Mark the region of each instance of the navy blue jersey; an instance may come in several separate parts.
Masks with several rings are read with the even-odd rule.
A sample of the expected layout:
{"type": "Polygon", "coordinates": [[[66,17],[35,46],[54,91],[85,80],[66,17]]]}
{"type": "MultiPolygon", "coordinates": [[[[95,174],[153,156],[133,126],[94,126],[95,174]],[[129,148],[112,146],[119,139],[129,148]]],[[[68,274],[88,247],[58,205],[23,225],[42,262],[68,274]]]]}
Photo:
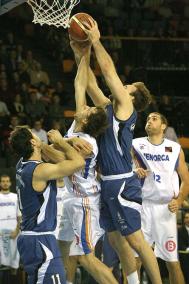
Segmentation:
{"type": "Polygon", "coordinates": [[[32,179],[34,170],[38,164],[42,162],[38,161],[34,161],[30,160],[25,162],[21,159],[18,163],[16,167],[16,187],[19,201],[19,205],[22,215],[21,231],[30,231],[41,232],[54,231],[56,227],[57,204],[56,199],[57,190],[56,185],[56,181],[54,180],[48,182],[46,188],[41,192],[37,192],[33,189],[32,184],[32,179]]]}
{"type": "Polygon", "coordinates": [[[135,125],[137,117],[137,113],[135,110],[132,114],[126,121],[119,120],[114,116],[113,109],[113,105],[108,105],[106,108],[107,110],[109,125],[104,134],[101,135],[98,142],[99,150],[98,160],[100,168],[101,174],[106,176],[107,175],[113,175],[127,173],[132,171],[132,162],[131,151],[133,135],[135,125]]]}

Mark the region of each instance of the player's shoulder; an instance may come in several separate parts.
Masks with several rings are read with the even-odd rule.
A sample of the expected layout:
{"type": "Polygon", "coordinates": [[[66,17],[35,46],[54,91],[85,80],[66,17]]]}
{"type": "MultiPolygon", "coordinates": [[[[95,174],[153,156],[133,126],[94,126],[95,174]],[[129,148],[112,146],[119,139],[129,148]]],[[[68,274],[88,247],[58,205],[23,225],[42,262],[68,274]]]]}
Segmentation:
{"type": "Polygon", "coordinates": [[[10,192],[9,193],[9,199],[16,201],[18,200],[18,197],[16,193],[10,192]]]}
{"type": "Polygon", "coordinates": [[[181,147],[182,146],[178,143],[169,139],[165,138],[164,140],[164,144],[168,145],[172,145],[170,146],[180,149],[181,147]]]}
{"type": "Polygon", "coordinates": [[[148,142],[147,137],[138,137],[140,138],[135,138],[132,140],[132,144],[136,146],[142,144],[140,143],[144,143],[147,144],[148,142]]]}

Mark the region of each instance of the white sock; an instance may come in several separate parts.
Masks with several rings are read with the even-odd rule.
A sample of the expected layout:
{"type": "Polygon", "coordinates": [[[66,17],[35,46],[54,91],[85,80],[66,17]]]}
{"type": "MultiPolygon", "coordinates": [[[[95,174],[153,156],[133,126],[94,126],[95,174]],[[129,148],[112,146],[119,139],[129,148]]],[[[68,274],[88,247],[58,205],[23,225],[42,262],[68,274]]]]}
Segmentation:
{"type": "Polygon", "coordinates": [[[73,282],[66,281],[66,284],[73,284],[73,282]]]}
{"type": "Polygon", "coordinates": [[[127,276],[127,278],[128,284],[139,284],[140,283],[139,280],[137,271],[134,272],[127,276]]]}

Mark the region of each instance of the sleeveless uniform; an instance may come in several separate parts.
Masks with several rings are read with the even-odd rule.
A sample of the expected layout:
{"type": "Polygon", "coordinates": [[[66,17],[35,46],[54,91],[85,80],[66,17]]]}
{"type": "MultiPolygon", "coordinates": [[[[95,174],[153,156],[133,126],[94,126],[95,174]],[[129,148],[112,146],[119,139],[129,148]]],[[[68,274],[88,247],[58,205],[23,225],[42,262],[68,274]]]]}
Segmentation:
{"type": "Polygon", "coordinates": [[[117,230],[124,236],[133,233],[141,228],[141,220],[140,216],[141,202],[141,188],[139,180],[132,170],[132,161],[131,152],[133,133],[137,117],[136,111],[133,112],[129,119],[125,121],[118,120],[114,115],[112,105],[107,105],[107,111],[109,123],[109,127],[102,136],[101,135],[98,142],[99,150],[98,160],[102,176],[101,187],[102,204],[101,217],[101,223],[105,230],[109,232],[117,230]]]}
{"type": "Polygon", "coordinates": [[[61,220],[62,213],[63,207],[63,203],[66,190],[66,187],[64,186],[62,187],[57,187],[57,194],[56,198],[57,204],[57,225],[55,231],[55,235],[57,239],[59,232],[59,228],[61,220]]]}
{"type": "Polygon", "coordinates": [[[178,261],[177,250],[177,237],[176,214],[172,213],[168,210],[168,204],[173,197],[177,197],[179,193],[179,179],[176,170],[178,165],[180,150],[181,148],[179,144],[170,140],[166,139],[159,145],[154,145],[149,142],[147,137],[133,139],[133,147],[137,161],[137,167],[141,167],[149,170],[147,177],[142,182],[142,215],[141,213],[142,221],[142,228],[145,238],[151,246],[155,241],[155,252],[156,256],[161,258],[166,261],[178,261]]]}
{"type": "Polygon", "coordinates": [[[93,152],[92,156],[86,159],[86,163],[85,168],[80,170],[75,173],[70,177],[65,177],[64,180],[65,185],[69,193],[66,196],[64,200],[62,217],[58,239],[66,241],[73,241],[70,250],[70,255],[79,255],[88,254],[92,252],[98,240],[104,232],[99,223],[100,213],[100,185],[96,178],[96,173],[95,169],[98,150],[97,144],[95,139],[87,134],[80,132],[74,132],[75,124],[75,120],[67,133],[67,137],[71,137],[75,136],[84,139],[91,144],[93,148],[93,152]]]}
{"type": "Polygon", "coordinates": [[[22,215],[21,214],[19,210],[17,194],[10,192],[5,194],[0,192],[0,207],[1,211],[0,218],[0,265],[3,265],[11,267],[17,269],[19,266],[19,261],[20,259],[19,254],[17,248],[17,238],[13,239],[10,238],[10,236],[11,232],[15,230],[17,226],[17,217],[22,215]]]}
{"type": "Polygon", "coordinates": [[[21,233],[18,239],[18,248],[24,268],[28,275],[28,284],[42,284],[66,283],[63,266],[61,259],[61,256],[54,233],[56,226],[56,219],[57,211],[56,196],[57,192],[56,185],[56,181],[53,180],[48,182],[46,188],[41,192],[34,191],[32,184],[32,180],[34,169],[42,162],[29,160],[25,162],[21,159],[16,166],[16,187],[19,200],[19,206],[22,214],[21,233]]]}

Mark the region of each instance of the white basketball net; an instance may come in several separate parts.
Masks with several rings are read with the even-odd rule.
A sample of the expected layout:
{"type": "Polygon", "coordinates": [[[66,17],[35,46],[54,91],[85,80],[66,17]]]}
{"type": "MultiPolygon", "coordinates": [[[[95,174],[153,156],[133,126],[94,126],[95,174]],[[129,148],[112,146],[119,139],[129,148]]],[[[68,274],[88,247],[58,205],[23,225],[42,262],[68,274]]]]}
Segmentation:
{"type": "Polygon", "coordinates": [[[50,25],[52,25],[58,27],[62,27],[67,28],[69,25],[69,21],[71,12],[74,6],[78,4],[81,0],[51,0],[53,1],[47,0],[28,0],[27,2],[32,8],[34,14],[34,18],[33,21],[35,24],[38,23],[41,25],[45,24],[50,25]]]}

